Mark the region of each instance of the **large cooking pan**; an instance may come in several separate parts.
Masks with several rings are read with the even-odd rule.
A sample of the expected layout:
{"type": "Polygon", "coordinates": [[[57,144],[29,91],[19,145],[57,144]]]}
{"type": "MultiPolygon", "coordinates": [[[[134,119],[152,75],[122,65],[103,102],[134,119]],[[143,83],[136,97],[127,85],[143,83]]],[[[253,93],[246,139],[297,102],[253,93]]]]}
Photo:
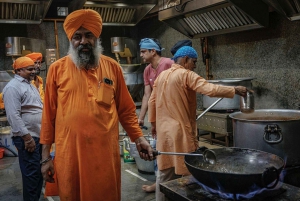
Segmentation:
{"type": "MultiPolygon", "coordinates": [[[[216,163],[214,164],[204,163],[202,156],[185,156],[185,163],[189,171],[198,181],[206,186],[218,191],[225,193],[238,194],[247,194],[255,189],[268,188],[274,188],[279,180],[279,175],[284,165],[284,160],[276,155],[257,150],[231,147],[229,148],[220,148],[212,149],[216,155],[216,163]]],[[[196,153],[202,152],[200,151],[195,152],[196,153]]]]}

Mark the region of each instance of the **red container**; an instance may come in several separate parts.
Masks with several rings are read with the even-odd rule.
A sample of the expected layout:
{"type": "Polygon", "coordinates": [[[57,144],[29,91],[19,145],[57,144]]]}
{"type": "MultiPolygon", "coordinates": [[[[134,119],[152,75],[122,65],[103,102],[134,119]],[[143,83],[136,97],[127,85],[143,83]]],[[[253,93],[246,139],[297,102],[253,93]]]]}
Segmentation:
{"type": "Polygon", "coordinates": [[[3,158],[4,152],[4,148],[0,148],[0,159],[3,158]]]}

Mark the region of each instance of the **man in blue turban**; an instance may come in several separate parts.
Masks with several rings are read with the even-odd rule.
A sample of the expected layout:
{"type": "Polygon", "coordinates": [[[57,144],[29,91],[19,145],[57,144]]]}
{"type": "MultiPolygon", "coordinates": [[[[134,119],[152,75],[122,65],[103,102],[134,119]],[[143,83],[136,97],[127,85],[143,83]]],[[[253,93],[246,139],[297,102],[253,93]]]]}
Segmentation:
{"type": "Polygon", "coordinates": [[[181,57],[185,57],[186,56],[190,58],[197,59],[198,57],[198,55],[194,48],[189,46],[184,46],[180,48],[175,54],[173,58],[176,62],[177,58],[181,57]]]}
{"type": "MultiPolygon", "coordinates": [[[[192,70],[195,69],[198,56],[196,50],[189,46],[182,46],[175,54],[173,59],[176,63],[172,65],[170,69],[164,71],[159,75],[154,84],[153,89],[148,104],[148,119],[152,126],[157,131],[157,138],[156,149],[162,152],[175,152],[190,153],[195,151],[199,148],[199,143],[197,139],[196,116],[196,110],[197,104],[196,97],[196,93],[204,94],[213,97],[218,97],[233,98],[235,94],[245,96],[247,91],[246,87],[240,86],[228,86],[216,85],[208,82],[192,70]]],[[[190,174],[184,162],[184,157],[176,155],[162,155],[157,158],[158,171],[156,181],[156,201],[165,201],[164,194],[160,192],[159,184],[164,182],[182,177],[190,174]]]]}

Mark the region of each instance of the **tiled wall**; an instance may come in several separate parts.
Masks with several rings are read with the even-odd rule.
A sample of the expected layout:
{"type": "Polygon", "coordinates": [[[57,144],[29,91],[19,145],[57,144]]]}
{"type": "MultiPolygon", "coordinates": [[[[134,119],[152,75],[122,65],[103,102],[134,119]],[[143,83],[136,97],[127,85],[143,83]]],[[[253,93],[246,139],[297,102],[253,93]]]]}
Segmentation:
{"type": "MultiPolygon", "coordinates": [[[[230,78],[255,77],[256,79],[252,81],[255,92],[256,109],[297,109],[294,103],[300,103],[300,21],[290,21],[280,16],[273,11],[270,15],[270,24],[268,28],[254,30],[209,37],[208,40],[209,45],[208,50],[211,57],[210,62],[211,72],[215,79],[230,78]]],[[[171,57],[170,49],[178,40],[189,39],[185,36],[161,22],[148,20],[141,23],[138,26],[140,38],[147,37],[154,37],[158,38],[166,49],[164,56],[171,57]]],[[[197,51],[200,57],[197,66],[196,72],[205,78],[206,73],[204,64],[201,60],[201,50],[200,39],[192,39],[193,46],[197,51]]],[[[199,107],[202,107],[202,97],[198,96],[199,107]]]]}
{"type": "MultiPolygon", "coordinates": [[[[208,50],[211,57],[210,62],[211,72],[215,79],[242,77],[255,77],[252,83],[255,91],[256,108],[260,109],[264,108],[269,109],[277,108],[281,109],[296,109],[295,103],[300,103],[300,21],[289,21],[273,11],[270,15],[270,24],[269,28],[260,29],[209,37],[208,40],[209,46],[208,50]]],[[[136,39],[138,44],[141,38],[148,37],[158,38],[163,46],[166,50],[162,52],[162,56],[171,57],[170,48],[179,40],[188,38],[160,21],[155,17],[143,21],[134,27],[116,27],[104,26],[101,36],[102,44],[104,48],[104,54],[113,57],[110,46],[110,38],[114,36],[127,37],[136,39]]],[[[38,25],[28,25],[0,24],[1,28],[7,32],[0,32],[0,70],[10,69],[11,59],[5,56],[5,49],[4,38],[7,36],[19,36],[32,38],[45,39],[47,48],[56,48],[54,24],[51,20],[38,25]]],[[[58,45],[61,58],[67,54],[69,43],[66,37],[62,26],[62,22],[57,22],[58,32],[58,45]]],[[[200,58],[197,64],[196,72],[205,78],[205,66],[201,60],[201,48],[200,39],[192,39],[193,46],[197,51],[200,58]]],[[[202,98],[199,94],[198,99],[199,107],[202,107],[202,98]]]]}

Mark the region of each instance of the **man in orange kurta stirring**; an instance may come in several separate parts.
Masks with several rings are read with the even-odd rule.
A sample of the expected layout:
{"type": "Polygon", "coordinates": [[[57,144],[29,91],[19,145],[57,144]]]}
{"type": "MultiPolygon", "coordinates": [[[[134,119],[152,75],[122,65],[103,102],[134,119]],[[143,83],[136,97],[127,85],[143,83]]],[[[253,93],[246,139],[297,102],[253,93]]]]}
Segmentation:
{"type": "Polygon", "coordinates": [[[102,48],[98,39],[102,29],[102,19],[96,11],[89,9],[81,9],[73,12],[66,17],[64,24],[64,28],[70,43],[69,54],[55,62],[50,66],[47,77],[41,132],[41,144],[43,144],[42,161],[42,173],[45,180],[49,182],[54,182],[52,176],[56,172],[60,201],[94,201],[98,200],[117,201],[121,200],[121,161],[119,153],[119,132],[119,120],[129,136],[136,144],[138,150],[147,149],[149,154],[140,152],[140,157],[147,160],[153,160],[152,149],[144,137],[138,123],[135,111],[135,105],[129,93],[123,77],[122,69],[116,61],[101,54],[102,48]],[[50,156],[50,147],[55,141],[55,169],[50,156]]]}
{"type": "MultiPolygon", "coordinates": [[[[198,55],[194,48],[187,46],[182,46],[175,54],[173,59],[176,63],[169,69],[162,72],[155,81],[151,95],[148,104],[148,120],[156,130],[157,134],[157,142],[156,146],[157,150],[164,152],[178,152],[189,153],[195,151],[198,147],[196,127],[196,108],[197,104],[196,97],[196,92],[213,97],[220,97],[233,98],[235,94],[246,96],[247,87],[239,86],[234,87],[217,85],[208,82],[203,78],[192,71],[196,66],[198,55]]],[[[156,181],[156,201],[165,201],[164,194],[159,191],[159,183],[178,178],[184,175],[190,174],[185,165],[183,156],[163,155],[157,157],[158,171],[156,181]]]]}

